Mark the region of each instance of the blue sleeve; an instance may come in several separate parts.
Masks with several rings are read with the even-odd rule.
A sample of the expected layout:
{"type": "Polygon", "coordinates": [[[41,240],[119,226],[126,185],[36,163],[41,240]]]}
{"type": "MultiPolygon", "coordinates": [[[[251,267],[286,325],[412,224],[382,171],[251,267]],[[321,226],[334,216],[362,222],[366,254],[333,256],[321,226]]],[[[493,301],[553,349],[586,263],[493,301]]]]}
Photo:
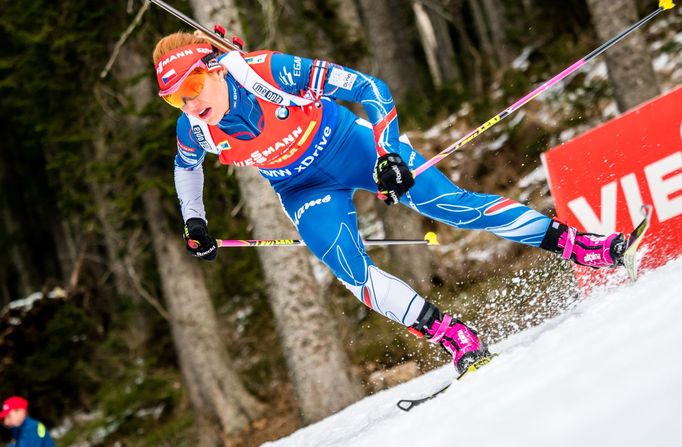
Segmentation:
{"type": "Polygon", "coordinates": [[[55,447],[55,445],[49,434],[48,430],[42,423],[32,419],[27,418],[26,421],[16,442],[17,447],[55,447]]]}
{"type": "MultiPolygon", "coordinates": [[[[197,141],[196,136],[192,130],[189,120],[183,113],[178,119],[176,128],[177,144],[177,151],[175,159],[175,166],[182,169],[191,170],[201,165],[205,157],[206,151],[202,146],[201,142],[197,141]]],[[[203,141],[204,145],[209,143],[203,141]]]]}
{"type": "Polygon", "coordinates": [[[272,75],[281,89],[289,93],[298,95],[323,96],[362,104],[370,121],[374,127],[375,139],[380,155],[382,151],[390,152],[399,152],[399,129],[395,106],[391,93],[386,83],[379,79],[347,67],[319,60],[313,60],[285,54],[274,53],[271,62],[272,75]]]}
{"type": "Polygon", "coordinates": [[[41,440],[43,444],[39,444],[40,446],[41,447],[56,447],[54,442],[48,432],[41,440]]]}

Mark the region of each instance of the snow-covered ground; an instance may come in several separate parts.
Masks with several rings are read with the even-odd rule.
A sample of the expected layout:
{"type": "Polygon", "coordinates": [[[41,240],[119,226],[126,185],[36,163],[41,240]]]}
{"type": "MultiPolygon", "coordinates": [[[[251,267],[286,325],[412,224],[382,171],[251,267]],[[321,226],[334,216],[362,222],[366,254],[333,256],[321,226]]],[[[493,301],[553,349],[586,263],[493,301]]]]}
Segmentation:
{"type": "Polygon", "coordinates": [[[637,283],[589,297],[562,315],[539,326],[516,334],[490,348],[500,354],[492,364],[456,383],[440,396],[406,413],[395,407],[401,398],[416,398],[449,382],[455,374],[450,366],[438,369],[407,383],[364,399],[341,412],[278,441],[264,444],[269,447],[380,446],[553,446],[620,446],[682,446],[682,258],[654,271],[645,273],[637,283]]]}

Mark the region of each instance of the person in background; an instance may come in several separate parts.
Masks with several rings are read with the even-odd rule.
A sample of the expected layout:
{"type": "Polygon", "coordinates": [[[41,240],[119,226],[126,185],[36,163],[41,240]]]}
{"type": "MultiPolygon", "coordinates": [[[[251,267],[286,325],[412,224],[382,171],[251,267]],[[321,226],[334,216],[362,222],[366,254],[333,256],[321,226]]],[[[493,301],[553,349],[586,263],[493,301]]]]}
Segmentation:
{"type": "Polygon", "coordinates": [[[16,396],[12,396],[5,400],[0,411],[0,420],[2,420],[5,426],[9,428],[12,434],[13,440],[7,447],[55,447],[55,444],[44,424],[32,418],[28,414],[28,401],[22,397],[16,396]]]}

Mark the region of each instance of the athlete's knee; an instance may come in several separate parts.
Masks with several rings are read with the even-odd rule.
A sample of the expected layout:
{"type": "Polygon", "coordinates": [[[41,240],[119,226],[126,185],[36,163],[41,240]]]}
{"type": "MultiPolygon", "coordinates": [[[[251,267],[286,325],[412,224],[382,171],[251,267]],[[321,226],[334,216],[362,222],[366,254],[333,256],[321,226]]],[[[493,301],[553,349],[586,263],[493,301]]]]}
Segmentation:
{"type": "Polygon", "coordinates": [[[368,268],[374,264],[364,251],[348,249],[336,244],[335,246],[323,256],[322,260],[332,271],[337,278],[345,283],[356,285],[360,285],[365,284],[368,278],[368,268]]]}
{"type": "Polygon", "coordinates": [[[399,323],[409,326],[415,322],[424,304],[424,299],[407,284],[398,278],[373,265],[367,268],[367,280],[362,284],[351,284],[341,280],[347,288],[362,302],[371,309],[399,323]]]}

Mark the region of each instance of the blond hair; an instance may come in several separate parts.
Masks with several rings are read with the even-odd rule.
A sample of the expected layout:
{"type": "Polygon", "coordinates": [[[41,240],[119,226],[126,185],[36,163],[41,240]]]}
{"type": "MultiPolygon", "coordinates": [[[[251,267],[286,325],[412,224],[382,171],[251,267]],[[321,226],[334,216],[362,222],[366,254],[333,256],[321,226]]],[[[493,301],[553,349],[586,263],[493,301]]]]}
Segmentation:
{"type": "Polygon", "coordinates": [[[189,45],[200,44],[210,44],[210,42],[207,38],[186,32],[178,32],[171,34],[164,37],[158,41],[153,52],[153,58],[154,64],[158,63],[162,56],[178,48],[189,45]]]}

